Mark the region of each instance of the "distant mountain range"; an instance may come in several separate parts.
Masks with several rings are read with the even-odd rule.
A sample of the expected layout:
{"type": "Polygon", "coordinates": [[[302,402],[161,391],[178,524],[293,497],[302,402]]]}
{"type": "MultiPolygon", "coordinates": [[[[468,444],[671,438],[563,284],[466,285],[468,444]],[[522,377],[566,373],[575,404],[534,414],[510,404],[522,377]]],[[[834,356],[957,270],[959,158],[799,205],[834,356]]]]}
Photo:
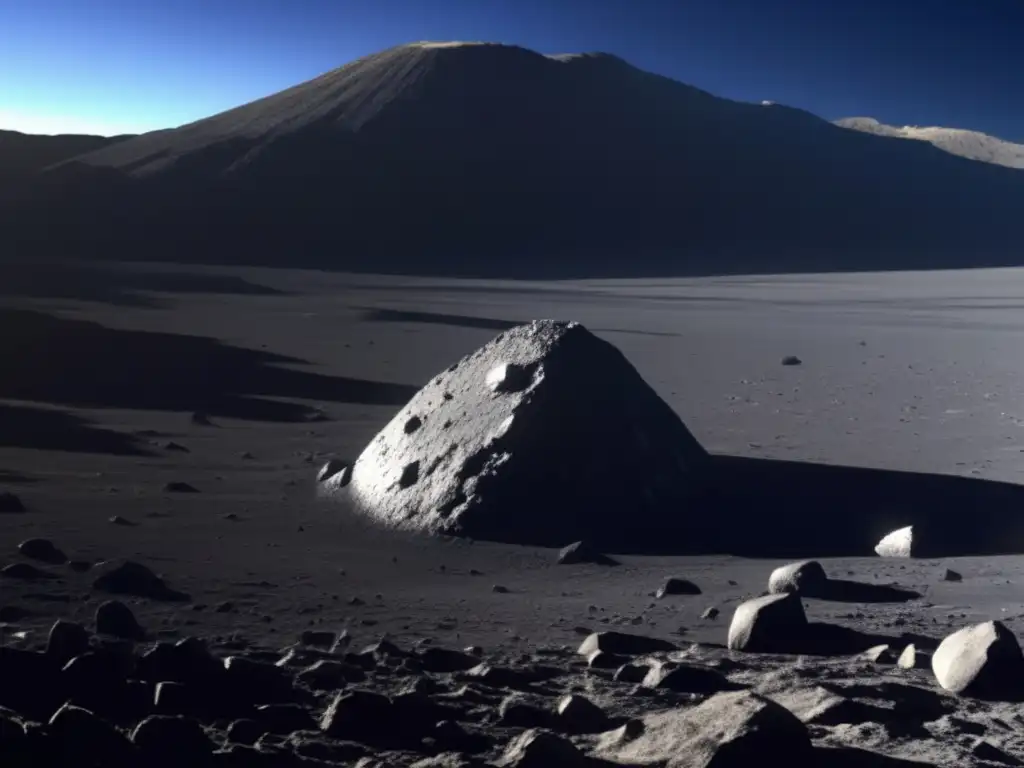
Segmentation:
{"type": "Polygon", "coordinates": [[[877,135],[925,141],[949,153],[970,159],[1024,170],[1024,145],[1012,143],[980,132],[952,128],[907,126],[899,127],[882,124],[874,118],[864,117],[853,117],[835,121],[835,125],[877,135]]]}
{"type": "Polygon", "coordinates": [[[731,101],[635,67],[609,54],[545,56],[522,48],[494,44],[416,43],[369,55],[298,86],[197,122],[118,141],[49,167],[12,188],[0,210],[0,245],[5,252],[317,267],[399,273],[540,277],[935,268],[1024,263],[1019,221],[1024,205],[1024,172],[951,155],[931,144],[851,130],[792,107],[731,101]]]}

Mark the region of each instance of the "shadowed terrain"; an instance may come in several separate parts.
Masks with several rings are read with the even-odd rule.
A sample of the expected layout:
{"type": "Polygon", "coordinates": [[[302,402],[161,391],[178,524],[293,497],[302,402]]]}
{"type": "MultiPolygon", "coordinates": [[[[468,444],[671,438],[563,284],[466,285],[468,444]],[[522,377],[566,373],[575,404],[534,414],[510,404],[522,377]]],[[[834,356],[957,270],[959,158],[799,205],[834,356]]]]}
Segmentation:
{"type": "Polygon", "coordinates": [[[309,406],[279,401],[271,398],[295,398],[309,400],[389,405],[404,403],[415,391],[410,386],[331,376],[282,367],[304,362],[295,358],[226,345],[206,337],[113,329],[91,322],[58,317],[28,310],[0,309],[0,324],[7,330],[0,339],[0,360],[4,361],[6,374],[0,378],[0,398],[43,402],[76,407],[197,411],[236,418],[275,421],[309,420],[317,413],[309,406]]]}
{"type": "Polygon", "coordinates": [[[111,137],[88,135],[63,134],[59,135],[37,135],[8,130],[0,130],[0,199],[3,198],[4,185],[24,178],[49,166],[130,138],[128,135],[111,137]]]}
{"type": "Polygon", "coordinates": [[[1017,213],[1024,205],[1024,176],[1016,170],[954,156],[928,144],[847,130],[796,108],[735,102],[642,70],[608,54],[547,56],[514,46],[487,44],[411,44],[364,57],[303,84],[186,126],[141,135],[47,170],[0,212],[8,253],[329,268],[382,273],[555,278],[946,268],[1019,263],[1017,213]]]}
{"type": "Polygon", "coordinates": [[[79,262],[19,263],[0,262],[0,298],[67,299],[98,301],[127,306],[155,306],[158,302],[152,293],[214,293],[244,295],[279,295],[281,290],[257,284],[237,276],[127,267],[123,265],[92,264],[79,262]]]}
{"type": "MultiPolygon", "coordinates": [[[[5,447],[92,453],[104,453],[122,456],[138,456],[147,455],[132,436],[96,427],[81,417],[56,410],[12,405],[0,403],[0,446],[5,447]]],[[[0,471],[0,482],[25,482],[16,476],[9,477],[0,471]]]]}

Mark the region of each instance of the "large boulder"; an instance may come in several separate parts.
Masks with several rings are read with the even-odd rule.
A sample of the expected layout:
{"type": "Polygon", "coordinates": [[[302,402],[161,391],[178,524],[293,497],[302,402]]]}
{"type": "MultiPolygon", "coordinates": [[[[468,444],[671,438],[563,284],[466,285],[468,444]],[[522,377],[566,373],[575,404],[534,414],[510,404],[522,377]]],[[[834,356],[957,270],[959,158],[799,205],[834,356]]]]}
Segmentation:
{"type": "Polygon", "coordinates": [[[728,648],[732,650],[765,653],[798,653],[805,643],[808,623],[800,597],[795,593],[784,593],[747,600],[736,608],[728,633],[728,648]]]}
{"type": "Polygon", "coordinates": [[[769,578],[768,591],[772,594],[794,593],[808,597],[822,596],[827,589],[828,577],[823,567],[818,561],[806,560],[787,564],[774,569],[769,578]]]}
{"type": "Polygon", "coordinates": [[[1000,621],[990,621],[964,628],[946,637],[932,655],[932,668],[938,682],[943,688],[960,695],[988,699],[1024,699],[1024,656],[1014,634],[1000,621]]]}
{"type": "Polygon", "coordinates": [[[743,691],[716,694],[696,707],[674,709],[644,716],[642,733],[633,740],[598,747],[595,756],[617,763],[632,765],[657,765],[666,768],[744,768],[769,762],[776,765],[801,766],[810,764],[813,753],[809,734],[805,725],[783,706],[751,692],[743,691]]]}
{"type": "Polygon", "coordinates": [[[344,487],[328,482],[319,485],[322,496],[347,500],[377,523],[397,528],[555,547],[584,536],[596,543],[618,543],[631,531],[641,532],[647,542],[657,529],[672,530],[685,542],[687,515],[705,489],[709,457],[672,409],[650,388],[621,352],[574,322],[541,320],[510,329],[430,380],[366,447],[353,466],[350,481],[344,487]]]}

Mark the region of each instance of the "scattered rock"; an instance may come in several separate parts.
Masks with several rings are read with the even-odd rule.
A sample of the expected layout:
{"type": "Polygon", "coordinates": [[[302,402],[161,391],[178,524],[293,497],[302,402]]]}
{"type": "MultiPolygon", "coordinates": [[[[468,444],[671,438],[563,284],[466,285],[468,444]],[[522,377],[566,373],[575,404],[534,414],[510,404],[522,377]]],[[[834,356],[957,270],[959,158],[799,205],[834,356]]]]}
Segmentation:
{"type": "Polygon", "coordinates": [[[131,521],[119,515],[115,515],[109,518],[109,522],[114,525],[117,525],[127,527],[132,527],[138,524],[131,521]]]}
{"type": "Polygon", "coordinates": [[[0,569],[0,575],[6,578],[24,580],[50,580],[58,578],[56,575],[28,563],[19,562],[10,564],[0,569]]]}
{"type": "Polygon", "coordinates": [[[325,711],[320,722],[320,728],[327,735],[335,739],[351,740],[372,744],[380,740],[391,726],[392,706],[390,699],[382,694],[365,690],[356,689],[338,694],[325,711]]]}
{"type": "Polygon", "coordinates": [[[70,704],[66,704],[54,713],[48,724],[48,734],[60,747],[62,754],[74,754],[79,764],[86,765],[96,765],[128,768],[135,765],[135,751],[131,742],[113,727],[88,710],[70,704]]]}
{"type": "Polygon", "coordinates": [[[22,513],[27,511],[23,503],[18,496],[10,492],[0,492],[0,514],[11,514],[22,513]]]}
{"type": "Polygon", "coordinates": [[[324,483],[331,481],[331,488],[343,488],[347,487],[351,480],[352,474],[352,467],[344,462],[336,459],[330,459],[322,466],[317,475],[317,482],[324,483]]]}
{"type": "Polygon", "coordinates": [[[629,764],[676,766],[690,768],[743,768],[764,763],[767,758],[775,765],[801,766],[815,764],[808,729],[793,714],[779,704],[751,692],[743,691],[716,694],[698,706],[688,709],[674,709],[642,717],[643,732],[631,741],[603,748],[597,755],[615,762],[629,764]]]}
{"type": "Polygon", "coordinates": [[[191,413],[191,421],[194,425],[203,426],[213,426],[213,424],[209,417],[206,413],[199,411],[191,413]]]}
{"type": "Polygon", "coordinates": [[[88,650],[90,643],[90,636],[87,630],[80,624],[64,620],[58,620],[52,625],[48,635],[45,654],[58,665],[62,667],[72,659],[88,650]]]}
{"type": "Polygon", "coordinates": [[[300,637],[300,641],[303,645],[320,648],[325,648],[329,649],[333,647],[337,641],[337,633],[325,630],[305,630],[300,637]]]}
{"type": "Polygon", "coordinates": [[[163,580],[144,565],[130,560],[115,560],[101,563],[94,568],[99,574],[93,579],[93,587],[97,590],[113,594],[128,595],[166,601],[184,601],[190,599],[185,594],[169,588],[163,580]]]}
{"type": "Polygon", "coordinates": [[[701,619],[708,620],[713,620],[717,619],[720,614],[720,610],[716,607],[712,606],[706,609],[701,615],[701,619]]]}
{"type": "Polygon", "coordinates": [[[662,587],[660,587],[655,596],[659,599],[669,596],[676,595],[698,595],[702,593],[699,587],[691,581],[685,579],[674,577],[670,577],[665,582],[662,587]]]}
{"type": "Polygon", "coordinates": [[[557,721],[561,730],[573,733],[596,733],[606,729],[610,720],[604,710],[582,695],[570,694],[561,698],[556,706],[557,721]]]}
{"type": "Polygon", "coordinates": [[[651,665],[647,664],[634,663],[624,664],[617,668],[613,676],[613,680],[617,682],[628,683],[642,683],[647,676],[651,669],[651,665]]]}
{"type": "Polygon", "coordinates": [[[425,671],[436,673],[446,673],[466,671],[478,665],[480,661],[478,656],[463,652],[433,646],[425,649],[419,656],[420,663],[425,671]]]}
{"type": "Polygon", "coordinates": [[[679,664],[668,662],[657,662],[649,670],[642,683],[645,688],[652,689],[669,690],[682,693],[715,693],[730,689],[731,685],[722,674],[712,669],[686,664],[679,664]]]}
{"type": "Polygon", "coordinates": [[[746,601],[736,608],[728,633],[728,646],[730,650],[767,653],[791,653],[800,647],[808,624],[800,597],[794,593],[785,593],[780,595],[771,595],[746,601]]]}
{"type": "Polygon", "coordinates": [[[1024,686],[1024,656],[1014,634],[1000,621],[991,621],[963,628],[946,637],[932,655],[932,668],[938,682],[943,688],[957,694],[982,699],[1018,699],[1024,686]]]}
{"type": "Polygon", "coordinates": [[[781,363],[784,366],[798,366],[802,364],[802,360],[795,356],[790,355],[782,358],[781,363]]]}
{"type": "Polygon", "coordinates": [[[180,481],[173,481],[166,483],[163,487],[163,491],[166,493],[199,493],[198,489],[186,482],[180,481]]]}
{"type": "Polygon", "coordinates": [[[802,596],[814,597],[823,595],[827,587],[828,577],[824,569],[818,561],[806,560],[788,564],[777,568],[772,572],[769,579],[768,590],[770,594],[795,593],[802,596]]]}
{"type": "Polygon", "coordinates": [[[907,669],[912,669],[921,668],[925,666],[924,654],[913,644],[909,644],[903,650],[897,660],[897,664],[900,668],[907,669]]]}
{"type": "Polygon", "coordinates": [[[122,602],[115,600],[109,600],[102,603],[96,610],[95,618],[96,630],[98,634],[111,636],[129,640],[145,640],[146,633],[138,622],[133,612],[122,602]]]}
{"type": "Polygon", "coordinates": [[[549,712],[519,694],[514,694],[503,699],[499,706],[498,714],[501,725],[508,727],[520,727],[525,728],[544,727],[552,721],[552,717],[549,712]]]}
{"type": "Polygon", "coordinates": [[[586,760],[572,742],[549,731],[538,729],[531,729],[521,734],[510,742],[502,756],[497,760],[496,765],[500,768],[549,768],[555,766],[572,766],[585,764],[586,760]]]}
{"type": "Polygon", "coordinates": [[[611,654],[632,655],[639,655],[678,650],[676,645],[668,641],[656,638],[613,631],[605,631],[592,634],[584,640],[576,653],[588,657],[596,651],[600,651],[611,654]]]}
{"type": "Polygon", "coordinates": [[[179,443],[172,441],[166,441],[162,443],[162,447],[166,450],[174,452],[178,452],[189,453],[190,451],[187,447],[179,443]]]}
{"type": "Polygon", "coordinates": [[[505,594],[509,593],[509,589],[507,587],[500,585],[496,584],[492,586],[492,593],[505,594]]]}
{"type": "Polygon", "coordinates": [[[608,565],[618,565],[617,561],[600,552],[590,542],[577,541],[559,550],[557,561],[560,564],[585,564],[608,565]]]}
{"type": "Polygon", "coordinates": [[[366,678],[366,674],[360,667],[339,661],[322,659],[305,668],[296,675],[296,682],[314,691],[334,691],[344,688],[347,684],[363,682],[366,678]]]}
{"type": "MultiPolygon", "coordinates": [[[[620,352],[576,323],[541,320],[509,330],[430,380],[368,445],[353,465],[351,483],[343,496],[371,519],[386,526],[489,540],[557,546],[583,537],[596,544],[622,539],[624,518],[637,530],[669,525],[663,510],[684,510],[693,505],[706,484],[708,456],[672,410],[640,376],[620,352]],[[430,413],[410,435],[405,428],[411,418],[430,413]],[[551,466],[560,468],[556,479],[551,473],[551,466]]],[[[320,487],[330,497],[333,489],[320,487]]]]}
{"type": "Polygon", "coordinates": [[[19,543],[18,550],[23,556],[52,565],[62,565],[68,563],[68,558],[51,540],[43,538],[32,538],[19,543]]]}
{"type": "Polygon", "coordinates": [[[861,653],[859,657],[867,661],[878,664],[892,664],[896,662],[896,657],[891,647],[887,644],[881,644],[872,647],[861,653]]]}
{"type": "Polygon", "coordinates": [[[158,715],[151,715],[142,720],[131,733],[131,739],[148,765],[173,767],[182,766],[207,765],[216,747],[198,721],[190,718],[158,715]]]}
{"type": "Polygon", "coordinates": [[[960,582],[963,578],[961,574],[957,572],[950,569],[946,569],[943,575],[942,580],[952,582],[960,582]]]}
{"type": "Polygon", "coordinates": [[[1018,758],[998,748],[990,742],[980,738],[974,741],[971,746],[971,753],[980,760],[993,763],[999,763],[1005,765],[1017,766],[1022,765],[1022,761],[1018,758]]]}

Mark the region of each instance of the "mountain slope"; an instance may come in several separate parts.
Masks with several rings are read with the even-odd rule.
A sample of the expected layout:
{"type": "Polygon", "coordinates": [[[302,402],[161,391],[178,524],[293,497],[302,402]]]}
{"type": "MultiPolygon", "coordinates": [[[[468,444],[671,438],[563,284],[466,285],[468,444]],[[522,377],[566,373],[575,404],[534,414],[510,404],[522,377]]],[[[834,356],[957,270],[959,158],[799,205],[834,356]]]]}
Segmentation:
{"type": "Polygon", "coordinates": [[[7,206],[14,248],[136,258],[297,265],[394,272],[529,276],[663,274],[751,271],[862,269],[995,263],[1017,258],[1016,215],[1024,204],[1024,174],[951,156],[923,142],[909,142],[843,129],[798,109],[734,102],[638,69],[608,54],[549,56],[502,44],[420,44],[396,47],[355,61],[301,85],[180,128],[146,134],[47,169],[17,207],[7,206]]]}
{"type": "Polygon", "coordinates": [[[837,120],[835,124],[842,127],[883,136],[895,137],[925,141],[949,153],[970,159],[1024,170],[1024,145],[1012,143],[980,132],[952,128],[907,126],[899,127],[882,124],[873,118],[857,117],[837,120]]]}
{"type": "Polygon", "coordinates": [[[26,134],[18,131],[0,130],[0,183],[16,177],[21,178],[49,166],[79,155],[91,152],[129,137],[123,136],[108,137],[102,136],[68,134],[54,135],[42,135],[26,134]]]}

